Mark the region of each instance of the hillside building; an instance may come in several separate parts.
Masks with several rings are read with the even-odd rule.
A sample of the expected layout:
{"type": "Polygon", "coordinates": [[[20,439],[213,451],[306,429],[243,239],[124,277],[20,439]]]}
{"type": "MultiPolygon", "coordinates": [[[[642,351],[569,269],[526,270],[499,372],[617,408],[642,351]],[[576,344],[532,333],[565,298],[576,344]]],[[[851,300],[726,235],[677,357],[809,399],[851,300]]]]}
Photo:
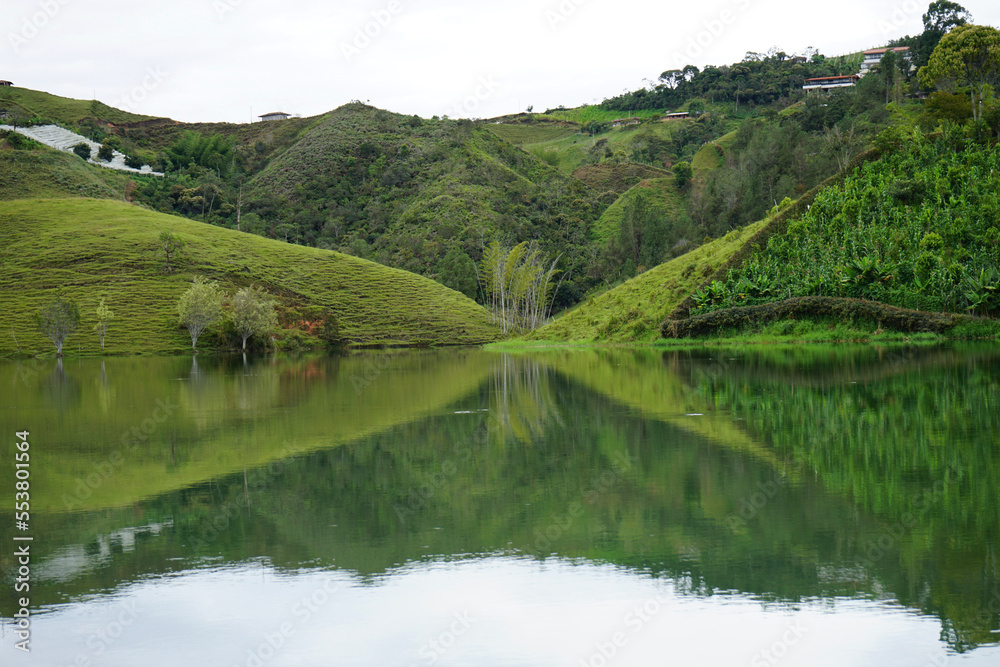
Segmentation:
{"type": "Polygon", "coordinates": [[[0,86],[5,86],[9,87],[13,86],[13,83],[9,81],[5,80],[0,80],[0,86]]]}
{"type": "Polygon", "coordinates": [[[270,121],[285,120],[290,118],[290,114],[282,112],[273,112],[265,114],[259,116],[261,121],[270,121]]]}
{"type": "Polygon", "coordinates": [[[815,91],[823,92],[827,92],[838,89],[854,87],[860,79],[860,75],[856,74],[840,76],[821,77],[806,79],[802,87],[807,93],[815,91]]]}
{"type": "Polygon", "coordinates": [[[912,66],[912,54],[907,46],[891,47],[878,48],[866,50],[863,54],[864,58],[861,64],[859,72],[859,76],[865,76],[874,66],[878,64],[887,51],[891,50],[901,57],[912,66]]]}
{"type": "Polygon", "coordinates": [[[609,122],[611,127],[618,127],[632,125],[636,125],[641,123],[640,119],[636,117],[625,118],[615,119],[609,122]]]}

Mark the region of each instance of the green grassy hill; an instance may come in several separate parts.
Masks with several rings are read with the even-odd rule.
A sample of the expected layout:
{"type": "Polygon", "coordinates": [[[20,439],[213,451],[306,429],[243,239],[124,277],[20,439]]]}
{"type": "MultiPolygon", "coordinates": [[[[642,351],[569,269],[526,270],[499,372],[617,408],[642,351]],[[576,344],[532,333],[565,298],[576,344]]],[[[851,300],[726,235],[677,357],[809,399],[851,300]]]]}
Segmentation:
{"type": "Polygon", "coordinates": [[[248,181],[244,196],[260,219],[281,222],[273,227],[273,235],[302,243],[329,247],[434,278],[473,296],[476,292],[473,261],[478,260],[484,246],[494,239],[515,242],[533,240],[552,256],[563,252],[562,269],[573,269],[574,279],[585,276],[585,248],[589,226],[602,210],[595,194],[583,183],[561,173],[496,136],[483,125],[468,121],[428,120],[391,113],[358,103],[342,106],[314,123],[288,148],[248,181]]]}
{"type": "Polygon", "coordinates": [[[587,300],[580,306],[527,336],[529,340],[596,342],[652,342],[660,338],[660,326],[667,316],[707,278],[720,268],[738,249],[769,221],[764,220],[731,232],[686,254],[646,271],[617,287],[587,300]]]}
{"type": "Polygon", "coordinates": [[[529,118],[515,118],[516,122],[493,123],[485,126],[492,132],[558,169],[565,174],[570,174],[588,165],[597,164],[614,156],[618,162],[629,160],[634,164],[642,164],[655,168],[663,168],[672,158],[671,141],[678,128],[684,127],[692,121],[657,121],[651,112],[643,115],[641,124],[618,127],[611,127],[608,122],[628,114],[609,114],[605,111],[586,113],[576,110],[566,110],[544,115],[536,115],[529,118]],[[601,123],[598,133],[591,135],[584,125],[589,122],[601,123]],[[552,119],[556,114],[564,114],[566,118],[552,119]]]}
{"type": "Polygon", "coordinates": [[[672,176],[667,170],[636,163],[617,164],[613,162],[605,162],[597,164],[591,164],[581,167],[573,172],[574,177],[584,182],[596,191],[603,193],[611,192],[620,195],[633,186],[646,179],[661,178],[672,176]]]}
{"type": "Polygon", "coordinates": [[[593,226],[593,237],[603,245],[618,233],[627,210],[637,198],[642,198],[645,205],[657,215],[669,220],[675,220],[685,207],[683,194],[677,190],[673,176],[643,180],[625,192],[610,206],[605,211],[593,226]]]}
{"type": "Polygon", "coordinates": [[[53,345],[34,328],[31,314],[60,290],[79,304],[83,318],[80,328],[67,339],[66,350],[99,353],[99,341],[93,330],[96,306],[103,297],[116,316],[107,339],[107,353],[116,354],[164,352],[180,353],[190,349],[190,338],[177,324],[176,303],[196,273],[218,281],[229,290],[255,283],[279,298],[287,319],[326,308],[338,317],[342,333],[351,343],[364,345],[477,344],[498,338],[486,311],[466,297],[428,279],[330,251],[297,246],[152,212],[121,202],[82,199],[0,201],[0,244],[4,269],[0,282],[0,311],[6,315],[0,354],[15,353],[15,334],[22,351],[33,354],[53,352],[53,345]],[[155,239],[162,230],[170,230],[188,242],[177,272],[165,275],[155,239]]]}
{"type": "Polygon", "coordinates": [[[110,123],[118,124],[153,120],[153,117],[135,114],[115,108],[96,100],[80,100],[62,97],[45,92],[16,87],[0,87],[0,109],[24,121],[36,118],[44,122],[66,125],[75,125],[87,119],[101,120],[110,123]]]}
{"type": "Polygon", "coordinates": [[[97,199],[123,199],[130,176],[120,172],[90,165],[74,154],[59,151],[45,147],[39,147],[34,150],[16,150],[4,149],[0,141],[0,200],[35,198],[86,197],[97,199]]]}

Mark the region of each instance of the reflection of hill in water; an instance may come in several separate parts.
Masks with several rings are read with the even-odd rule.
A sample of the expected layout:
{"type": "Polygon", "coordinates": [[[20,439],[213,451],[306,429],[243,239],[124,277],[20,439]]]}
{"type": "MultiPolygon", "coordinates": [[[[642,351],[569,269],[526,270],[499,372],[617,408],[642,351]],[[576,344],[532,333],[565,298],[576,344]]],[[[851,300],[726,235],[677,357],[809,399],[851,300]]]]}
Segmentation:
{"type": "MultiPolygon", "coordinates": [[[[180,358],[93,360],[42,373],[0,387],[0,399],[7,405],[23,406],[25,415],[39,406],[53,406],[54,421],[45,428],[46,447],[33,450],[35,486],[47,490],[34,500],[34,512],[125,507],[146,498],[307,451],[338,445],[433,413],[475,390],[491,372],[493,360],[481,354],[388,353],[375,355],[261,362],[244,366],[240,359],[211,358],[198,361],[180,358]],[[60,388],[60,403],[49,401],[55,387],[60,388]]],[[[12,500],[10,487],[0,489],[0,502],[12,500]]]]}
{"type": "MultiPolygon", "coordinates": [[[[991,434],[997,432],[998,365],[995,356],[936,354],[888,369],[871,368],[866,382],[782,383],[780,367],[754,359],[720,374],[679,353],[587,351],[515,356],[471,352],[452,370],[475,369],[474,385],[443,406],[357,438],[350,447],[312,449],[284,462],[260,489],[247,484],[242,470],[146,500],[131,510],[48,517],[44,545],[53,550],[79,544],[99,545],[95,538],[126,526],[175,522],[157,535],[137,535],[136,545],[44,595],[52,601],[114,586],[120,581],[188,566],[202,558],[235,562],[264,556],[279,567],[332,566],[376,578],[407,562],[442,555],[515,551],[605,561],[690,582],[692,595],[734,589],[770,599],[892,594],[903,603],[941,617],[949,643],[957,649],[993,641],[999,616],[988,607],[997,590],[998,460],[991,434]],[[964,470],[909,527],[897,533],[917,494],[956,469],[964,470]],[[881,539],[887,548],[871,552],[881,539]]],[[[399,375],[443,379],[451,357],[428,355],[399,375]]],[[[300,392],[284,423],[309,414],[317,401],[308,381],[298,381],[300,392]]],[[[295,366],[292,378],[309,374],[308,366],[295,366]]],[[[409,386],[432,386],[406,376],[409,386]]]]}

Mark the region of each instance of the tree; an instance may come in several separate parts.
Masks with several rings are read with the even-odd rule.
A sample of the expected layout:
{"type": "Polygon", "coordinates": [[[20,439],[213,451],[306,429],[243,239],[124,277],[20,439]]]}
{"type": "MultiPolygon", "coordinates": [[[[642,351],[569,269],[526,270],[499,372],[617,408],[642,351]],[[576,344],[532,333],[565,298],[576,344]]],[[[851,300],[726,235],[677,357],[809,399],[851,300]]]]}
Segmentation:
{"type": "Polygon", "coordinates": [[[673,165],[672,169],[675,179],[676,184],[678,188],[684,188],[691,179],[693,175],[693,170],[689,162],[681,161],[673,165]]]}
{"type": "Polygon", "coordinates": [[[107,143],[103,143],[100,147],[98,151],[98,159],[103,161],[108,162],[112,161],[114,156],[114,148],[107,143]]]}
{"type": "Polygon", "coordinates": [[[932,53],[928,64],[920,69],[918,75],[923,86],[930,87],[941,84],[963,84],[969,86],[974,121],[978,123],[981,118],[981,105],[990,87],[1000,82],[1000,31],[990,26],[962,25],[955,28],[943,37],[932,53]]]}
{"type": "Polygon", "coordinates": [[[540,250],[528,247],[527,242],[523,242],[509,250],[494,240],[484,251],[481,263],[480,275],[483,292],[495,319],[505,334],[513,331],[523,333],[538,327],[548,317],[551,307],[554,286],[552,280],[556,274],[555,266],[559,258],[554,259],[547,270],[548,259],[540,250]]]}
{"type": "Polygon", "coordinates": [[[277,316],[275,312],[273,300],[264,292],[256,287],[244,287],[236,292],[232,299],[231,304],[230,318],[237,333],[242,339],[242,350],[246,351],[247,340],[254,335],[261,336],[269,334],[277,327],[277,316]]]}
{"type": "Polygon", "coordinates": [[[853,124],[845,133],[840,127],[835,125],[824,134],[824,152],[835,157],[841,171],[846,169],[852,158],[857,154],[862,140],[856,133],[853,124]]]}
{"type": "Polygon", "coordinates": [[[35,322],[41,332],[52,341],[56,348],[58,358],[63,356],[62,350],[65,339],[75,330],[80,321],[80,314],[78,306],[71,300],[59,294],[56,299],[39,309],[35,314],[35,322]]]}
{"type": "Polygon", "coordinates": [[[962,6],[949,0],[937,0],[929,5],[927,12],[923,14],[922,19],[925,31],[932,31],[944,34],[956,27],[965,25],[972,20],[971,14],[962,6]]]}
{"type": "Polygon", "coordinates": [[[448,287],[464,294],[470,298],[475,299],[478,291],[476,269],[472,260],[460,247],[451,247],[438,264],[438,281],[448,287]]]}
{"type": "Polygon", "coordinates": [[[165,271],[169,273],[172,269],[170,263],[172,257],[178,255],[186,245],[185,241],[168,230],[163,230],[158,237],[158,243],[160,248],[164,251],[165,257],[165,271]]]}
{"type": "Polygon", "coordinates": [[[197,353],[196,345],[198,337],[209,326],[219,319],[222,309],[222,294],[216,282],[205,280],[202,276],[197,276],[192,285],[181,297],[178,306],[181,325],[187,328],[191,336],[193,350],[197,353]]]}
{"type": "Polygon", "coordinates": [[[72,147],[73,152],[83,159],[88,160],[90,159],[92,154],[92,150],[88,143],[81,142],[72,147]]]}
{"type": "Polygon", "coordinates": [[[98,333],[102,351],[104,350],[105,344],[105,336],[111,321],[114,317],[113,313],[106,307],[104,299],[101,300],[96,312],[98,323],[95,325],[95,329],[98,333]]]}
{"type": "Polygon", "coordinates": [[[682,70],[675,69],[666,71],[660,74],[659,79],[661,81],[671,89],[676,88],[680,82],[684,80],[684,75],[682,70]]]}

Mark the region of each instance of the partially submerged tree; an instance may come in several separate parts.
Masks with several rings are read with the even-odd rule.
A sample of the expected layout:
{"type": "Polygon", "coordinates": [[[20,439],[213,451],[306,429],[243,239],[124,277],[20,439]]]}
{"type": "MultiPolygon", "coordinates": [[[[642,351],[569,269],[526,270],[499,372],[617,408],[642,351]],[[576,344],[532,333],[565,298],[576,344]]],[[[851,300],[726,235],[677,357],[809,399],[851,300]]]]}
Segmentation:
{"type": "Polygon", "coordinates": [[[927,65],[921,68],[918,74],[922,85],[926,87],[940,86],[949,87],[956,84],[968,86],[974,121],[978,123],[981,119],[981,106],[989,91],[1000,83],[1000,31],[990,26],[982,25],[960,25],[945,35],[934,50],[927,65]]]}
{"type": "Polygon", "coordinates": [[[59,294],[56,299],[39,309],[35,314],[35,322],[41,332],[52,341],[56,348],[58,358],[63,356],[62,350],[65,339],[75,330],[80,321],[80,314],[78,306],[71,300],[59,294]]]}
{"type": "Polygon", "coordinates": [[[104,299],[101,300],[96,312],[98,323],[95,325],[95,329],[98,333],[102,351],[104,350],[105,344],[105,337],[111,321],[115,316],[106,305],[104,299]]]}
{"type": "Polygon", "coordinates": [[[196,276],[192,285],[181,297],[178,306],[181,325],[187,328],[191,336],[193,350],[197,352],[196,346],[198,337],[209,326],[218,320],[222,311],[222,294],[216,282],[206,280],[200,276],[196,276]]]}
{"type": "Polygon", "coordinates": [[[170,264],[171,258],[179,254],[186,245],[186,242],[168,230],[163,230],[158,237],[158,245],[163,251],[165,255],[165,271],[169,273],[173,270],[170,264]]]}
{"type": "Polygon", "coordinates": [[[242,350],[246,350],[247,339],[255,335],[265,335],[273,331],[277,326],[277,316],[275,312],[273,300],[264,292],[256,287],[243,287],[232,297],[230,317],[237,334],[242,338],[242,350]]]}

